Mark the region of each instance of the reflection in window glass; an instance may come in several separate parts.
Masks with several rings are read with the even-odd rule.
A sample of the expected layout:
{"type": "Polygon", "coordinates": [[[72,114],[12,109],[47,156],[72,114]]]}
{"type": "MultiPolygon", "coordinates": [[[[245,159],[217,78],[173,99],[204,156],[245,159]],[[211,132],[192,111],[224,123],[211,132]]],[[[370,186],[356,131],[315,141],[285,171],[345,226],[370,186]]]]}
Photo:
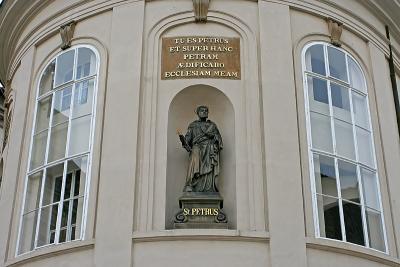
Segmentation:
{"type": "Polygon", "coordinates": [[[332,152],[333,150],[332,145],[333,147],[331,132],[331,122],[329,117],[327,116],[312,112],[310,115],[311,116],[311,120],[312,130],[311,128],[312,135],[312,139],[313,147],[317,149],[320,149],[326,151],[332,152]]]}
{"type": "Polygon", "coordinates": [[[46,130],[34,135],[33,138],[32,142],[33,142],[32,146],[32,150],[30,164],[30,169],[32,170],[37,168],[44,164],[45,156],[47,141],[48,131],[46,130]]]}
{"type": "Polygon", "coordinates": [[[96,70],[96,57],[94,53],[91,49],[85,48],[79,48],[78,51],[78,60],[76,74],[77,72],[77,79],[80,79],[84,77],[90,76],[95,74],[96,70]]]}
{"type": "Polygon", "coordinates": [[[75,50],[71,50],[69,51],[64,53],[60,55],[57,59],[56,67],[56,71],[55,86],[58,86],[64,83],[71,81],[73,78],[73,74],[74,60],[75,50]]]}
{"type": "Polygon", "coordinates": [[[376,178],[375,172],[370,171],[364,168],[361,168],[361,174],[363,186],[364,197],[365,205],[368,207],[376,210],[380,210],[379,201],[379,194],[377,189],[376,178]]]}
{"type": "Polygon", "coordinates": [[[69,155],[72,155],[80,153],[85,152],[90,149],[89,148],[90,130],[91,120],[91,116],[83,116],[85,117],[80,117],[71,121],[71,134],[70,132],[71,139],[70,137],[69,155]]]}
{"type": "Polygon", "coordinates": [[[52,162],[59,159],[64,158],[65,154],[67,136],[68,128],[68,122],[60,124],[56,126],[51,128],[51,134],[50,141],[48,158],[48,162],[52,162]]]}
{"type": "Polygon", "coordinates": [[[359,188],[356,165],[339,160],[338,163],[338,167],[340,180],[341,194],[342,198],[351,201],[355,202],[360,203],[359,188]]]}
{"type": "Polygon", "coordinates": [[[374,167],[373,149],[372,146],[372,137],[370,132],[358,127],[356,127],[356,134],[358,143],[358,150],[359,158],[360,162],[361,162],[369,166],[374,167]]]}
{"type": "Polygon", "coordinates": [[[37,108],[36,123],[35,129],[35,133],[38,133],[44,130],[48,129],[49,125],[51,107],[52,103],[52,96],[49,96],[39,101],[37,108]]]}
{"type": "Polygon", "coordinates": [[[370,129],[368,112],[367,101],[366,97],[359,94],[360,93],[352,92],[353,109],[355,118],[355,123],[356,125],[364,128],[365,129],[370,129]]]}
{"type": "Polygon", "coordinates": [[[340,86],[334,83],[331,83],[331,87],[332,103],[334,115],[337,118],[345,121],[351,123],[351,115],[350,106],[349,91],[347,88],[340,86]]]}
{"type": "Polygon", "coordinates": [[[344,218],[346,233],[346,240],[349,242],[360,245],[365,245],[363,229],[362,217],[361,210],[361,206],[356,204],[345,201],[343,201],[343,210],[344,218]]]}
{"type": "Polygon", "coordinates": [[[52,90],[53,90],[54,79],[55,65],[55,61],[52,61],[45,70],[40,81],[39,88],[39,95],[42,95],[52,90]]]}
{"type": "Polygon", "coordinates": [[[342,236],[340,219],[339,208],[338,200],[335,198],[319,196],[318,194],[317,199],[319,219],[319,224],[320,236],[333,239],[342,240],[342,236]]]}
{"type": "Polygon", "coordinates": [[[370,247],[378,250],[383,251],[385,250],[384,234],[383,230],[382,223],[381,213],[367,208],[366,215],[368,233],[369,237],[370,247]]]}
{"type": "Polygon", "coordinates": [[[356,61],[346,52],[339,48],[323,43],[316,43],[309,46],[305,52],[304,64],[305,68],[304,76],[308,99],[306,103],[309,144],[310,163],[313,170],[311,176],[317,236],[340,240],[387,252],[384,227],[384,219],[380,197],[379,186],[375,162],[374,147],[370,122],[367,91],[365,79],[362,71],[356,61]],[[323,72],[327,65],[328,73],[323,72]]]}
{"type": "Polygon", "coordinates": [[[361,69],[359,68],[357,64],[351,57],[346,57],[348,58],[349,68],[350,82],[350,86],[361,91],[366,93],[365,87],[365,83],[361,69]]]}
{"type": "Polygon", "coordinates": [[[18,254],[27,252],[43,246],[83,239],[83,228],[87,194],[86,184],[89,178],[87,174],[89,168],[88,163],[91,156],[90,146],[93,123],[93,105],[96,92],[95,84],[98,67],[97,57],[94,51],[86,47],[77,47],[62,53],[48,65],[39,80],[36,107],[35,127],[32,131],[32,142],[30,150],[30,163],[27,178],[26,196],[22,214],[18,243],[18,254]]]}
{"type": "Polygon", "coordinates": [[[346,122],[335,119],[334,121],[336,146],[337,150],[337,154],[343,157],[355,160],[355,153],[353,135],[353,130],[352,125],[346,122]]]}
{"type": "Polygon", "coordinates": [[[90,115],[92,112],[93,93],[94,85],[94,80],[86,80],[88,81],[81,82],[76,84],[74,95],[74,106],[73,111],[72,118],[75,118],[87,115],[90,115]]]}
{"type": "Polygon", "coordinates": [[[53,111],[53,117],[52,126],[58,125],[58,124],[67,122],[69,118],[70,112],[70,108],[72,96],[72,87],[70,86],[66,88],[61,90],[60,90],[55,93],[53,111]]]}
{"type": "Polygon", "coordinates": [[[308,89],[310,110],[313,111],[327,115],[329,115],[329,101],[327,83],[325,80],[319,79],[314,77],[308,76],[308,78],[307,82],[309,90],[308,89]]]}
{"type": "Polygon", "coordinates": [[[315,174],[316,192],[320,194],[336,197],[338,196],[337,191],[337,186],[335,170],[335,163],[333,158],[327,157],[322,155],[314,154],[314,164],[315,174]]]}
{"type": "Polygon", "coordinates": [[[345,55],[343,52],[337,49],[332,47],[328,47],[328,52],[329,66],[330,76],[346,82],[348,81],[347,76],[347,69],[345,55]]]}
{"type": "Polygon", "coordinates": [[[309,71],[323,75],[327,74],[326,73],[325,68],[325,64],[323,47],[318,45],[316,45],[309,48],[306,53],[306,67],[309,71]]]}

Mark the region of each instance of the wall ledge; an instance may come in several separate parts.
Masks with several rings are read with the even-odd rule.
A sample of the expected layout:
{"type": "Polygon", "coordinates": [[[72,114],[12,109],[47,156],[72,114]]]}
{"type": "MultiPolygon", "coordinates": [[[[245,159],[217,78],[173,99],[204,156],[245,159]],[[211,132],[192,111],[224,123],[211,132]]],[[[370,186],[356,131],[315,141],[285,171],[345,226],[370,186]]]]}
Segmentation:
{"type": "Polygon", "coordinates": [[[4,266],[9,267],[19,266],[29,262],[36,261],[42,259],[53,257],[59,255],[73,252],[78,251],[86,250],[94,248],[94,239],[90,240],[81,240],[73,241],[66,243],[55,245],[49,245],[35,250],[30,252],[25,253],[14,258],[6,262],[4,266]]]}
{"type": "Polygon", "coordinates": [[[228,241],[260,242],[265,243],[269,243],[269,233],[265,231],[246,231],[236,230],[214,229],[175,229],[173,230],[166,230],[146,232],[134,232],[132,236],[133,243],[165,241],[200,240],[228,241]]]}
{"type": "Polygon", "coordinates": [[[388,266],[400,267],[400,259],[394,257],[383,252],[357,245],[345,242],[332,240],[323,238],[318,238],[306,237],[306,247],[313,249],[327,251],[342,254],[348,255],[369,260],[375,262],[387,265],[388,266]]]}

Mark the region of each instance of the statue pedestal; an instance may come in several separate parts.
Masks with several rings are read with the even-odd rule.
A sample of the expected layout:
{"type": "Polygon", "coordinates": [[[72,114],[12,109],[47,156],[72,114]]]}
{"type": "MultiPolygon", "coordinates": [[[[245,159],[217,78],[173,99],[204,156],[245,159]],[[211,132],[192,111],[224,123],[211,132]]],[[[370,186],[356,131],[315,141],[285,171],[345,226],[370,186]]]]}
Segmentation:
{"type": "Polygon", "coordinates": [[[198,229],[200,228],[205,229],[228,229],[227,218],[222,209],[223,207],[223,199],[218,192],[213,193],[193,192],[185,192],[182,197],[179,198],[179,203],[181,210],[176,214],[174,222],[174,229],[198,229]]]}

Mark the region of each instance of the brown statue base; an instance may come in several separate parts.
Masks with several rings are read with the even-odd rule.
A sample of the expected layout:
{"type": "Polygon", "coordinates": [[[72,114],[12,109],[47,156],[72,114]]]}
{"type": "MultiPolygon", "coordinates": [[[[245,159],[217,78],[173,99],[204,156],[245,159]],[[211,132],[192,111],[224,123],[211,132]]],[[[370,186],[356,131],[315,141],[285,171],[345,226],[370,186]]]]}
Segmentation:
{"type": "Polygon", "coordinates": [[[218,192],[213,193],[195,192],[185,192],[182,197],[179,198],[179,203],[181,210],[176,214],[174,222],[174,229],[228,229],[227,218],[222,209],[223,207],[223,200],[218,192]]]}

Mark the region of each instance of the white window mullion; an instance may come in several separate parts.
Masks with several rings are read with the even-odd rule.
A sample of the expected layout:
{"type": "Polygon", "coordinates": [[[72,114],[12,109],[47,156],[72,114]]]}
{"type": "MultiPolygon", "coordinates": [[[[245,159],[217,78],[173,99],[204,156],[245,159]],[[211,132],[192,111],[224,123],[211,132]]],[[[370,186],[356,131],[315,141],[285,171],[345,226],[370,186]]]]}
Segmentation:
{"type": "Polygon", "coordinates": [[[347,85],[349,88],[351,83],[350,78],[349,64],[348,61],[348,55],[347,53],[343,53],[345,54],[346,73],[347,77],[347,84],[349,85],[347,85]]]}

